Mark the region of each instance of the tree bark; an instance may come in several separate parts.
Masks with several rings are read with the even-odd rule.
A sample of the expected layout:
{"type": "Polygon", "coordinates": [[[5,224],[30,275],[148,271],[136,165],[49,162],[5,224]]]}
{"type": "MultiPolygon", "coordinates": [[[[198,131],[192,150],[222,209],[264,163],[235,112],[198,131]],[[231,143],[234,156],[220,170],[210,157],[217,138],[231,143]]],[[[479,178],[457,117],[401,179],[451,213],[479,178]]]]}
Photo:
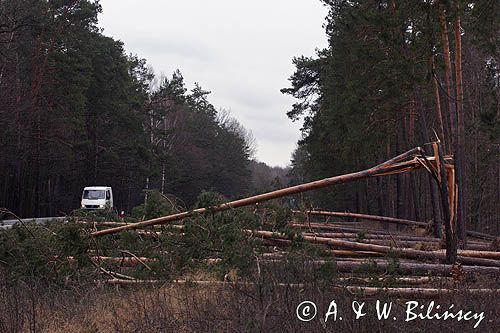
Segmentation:
{"type": "Polygon", "coordinates": [[[456,98],[457,128],[457,147],[455,152],[458,190],[458,205],[457,228],[457,233],[460,240],[461,246],[466,247],[466,229],[467,207],[466,187],[465,148],[464,150],[465,134],[463,104],[462,68],[462,57],[461,26],[458,1],[455,1],[457,11],[454,25],[455,39],[455,69],[456,91],[456,98]]]}
{"type": "Polygon", "coordinates": [[[441,107],[441,102],[439,90],[439,84],[436,71],[435,70],[435,65],[434,54],[432,57],[432,68],[433,78],[432,78],[434,94],[436,112],[438,124],[438,134],[443,146],[443,150],[447,152],[447,143],[450,138],[446,135],[445,128],[445,123],[442,112],[441,107]]]}

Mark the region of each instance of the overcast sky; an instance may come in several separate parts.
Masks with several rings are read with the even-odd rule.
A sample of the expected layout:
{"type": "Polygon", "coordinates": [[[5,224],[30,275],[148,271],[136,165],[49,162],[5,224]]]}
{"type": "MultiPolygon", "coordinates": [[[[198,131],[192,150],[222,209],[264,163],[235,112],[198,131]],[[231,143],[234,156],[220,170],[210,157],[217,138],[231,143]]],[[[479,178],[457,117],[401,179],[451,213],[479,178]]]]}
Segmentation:
{"type": "Polygon", "coordinates": [[[127,53],[133,53],[147,60],[157,74],[170,76],[175,69],[181,69],[188,89],[192,89],[196,81],[205,89],[212,92],[208,99],[217,109],[222,108],[230,110],[232,115],[246,128],[251,130],[257,142],[257,159],[271,165],[289,165],[291,154],[300,135],[300,123],[293,123],[285,116],[294,101],[291,97],[282,95],[279,90],[289,86],[288,79],[293,72],[292,57],[301,55],[314,56],[316,48],[326,47],[326,36],[322,27],[327,11],[319,0],[117,0],[101,0],[103,11],[99,18],[99,24],[104,30],[104,34],[123,41],[127,53]]]}

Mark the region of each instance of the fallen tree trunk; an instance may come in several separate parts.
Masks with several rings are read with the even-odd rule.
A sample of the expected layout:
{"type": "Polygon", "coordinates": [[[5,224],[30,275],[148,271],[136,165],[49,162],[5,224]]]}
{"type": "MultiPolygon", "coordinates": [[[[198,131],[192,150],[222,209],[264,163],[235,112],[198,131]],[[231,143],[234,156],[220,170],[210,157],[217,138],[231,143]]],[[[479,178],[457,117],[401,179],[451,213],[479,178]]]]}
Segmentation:
{"type": "MultiPolygon", "coordinates": [[[[435,299],[443,296],[447,296],[464,293],[468,295],[481,295],[496,294],[500,293],[500,289],[468,289],[464,290],[456,289],[424,288],[387,288],[375,287],[353,286],[342,286],[334,285],[326,287],[328,290],[348,292],[358,294],[362,294],[363,297],[380,296],[384,296],[401,298],[422,299],[435,299]]],[[[112,279],[103,281],[96,281],[99,283],[104,283],[116,285],[125,285],[129,286],[147,284],[174,284],[199,286],[218,286],[222,287],[227,286],[252,287],[259,286],[259,284],[250,282],[234,282],[212,281],[182,280],[175,280],[170,282],[158,280],[131,280],[112,279]]],[[[302,289],[312,285],[300,283],[275,283],[274,286],[286,288],[298,288],[302,289]]],[[[420,280],[418,279],[414,282],[421,283],[426,283],[427,280],[420,280]]]]}
{"type": "MultiPolygon", "coordinates": [[[[392,239],[401,240],[417,241],[436,242],[440,242],[442,239],[432,237],[416,236],[407,235],[391,234],[385,235],[387,234],[380,234],[364,233],[362,236],[363,239],[373,239],[388,240],[392,239]]],[[[345,233],[337,232],[339,233],[317,232],[303,232],[304,234],[309,235],[315,235],[320,237],[335,238],[356,238],[360,237],[359,233],[345,233]]]]}
{"type": "Polygon", "coordinates": [[[409,220],[382,216],[379,216],[362,214],[346,212],[336,212],[324,211],[310,210],[305,212],[297,211],[293,211],[293,213],[298,214],[304,214],[316,216],[325,216],[342,217],[362,219],[376,221],[408,225],[410,226],[427,227],[428,223],[409,220]]]}
{"type": "MultiPolygon", "coordinates": [[[[384,235],[393,236],[394,232],[379,230],[371,229],[367,229],[363,227],[345,227],[337,226],[332,224],[318,223],[310,223],[306,224],[302,223],[291,223],[290,226],[296,228],[312,230],[315,229],[345,233],[354,233],[358,234],[358,233],[378,235],[384,235]]],[[[399,234],[400,236],[405,237],[412,237],[411,235],[399,234]]],[[[488,240],[486,237],[482,240],[488,240]]]]}
{"type": "MultiPolygon", "coordinates": [[[[353,218],[376,221],[382,222],[386,222],[396,224],[401,224],[410,226],[423,227],[428,227],[429,225],[428,223],[404,219],[382,216],[362,214],[357,213],[343,212],[320,211],[318,210],[310,210],[308,211],[293,211],[294,214],[301,214],[317,216],[345,217],[349,218],[353,218]]],[[[472,237],[489,240],[495,240],[496,236],[478,232],[472,231],[467,231],[467,235],[472,237]]],[[[331,224],[337,224],[336,222],[331,224]]]]}
{"type": "MultiPolygon", "coordinates": [[[[416,236],[401,234],[390,233],[388,234],[382,234],[364,233],[361,235],[362,239],[372,239],[389,240],[393,239],[398,240],[412,241],[433,242],[442,242],[442,238],[437,238],[430,236],[416,236]]],[[[313,232],[303,232],[303,234],[311,235],[315,235],[320,237],[335,238],[360,238],[360,233],[338,232],[331,233],[327,232],[313,232]]],[[[469,241],[468,244],[470,243],[476,245],[482,245],[489,248],[491,247],[491,243],[485,240],[477,241],[469,241]]]]}
{"type": "MultiPolygon", "coordinates": [[[[360,251],[340,250],[335,250],[325,249],[324,252],[326,257],[333,256],[334,258],[347,257],[359,257],[363,258],[370,257],[380,257],[384,255],[376,252],[360,251]]],[[[265,259],[274,258],[283,258],[287,256],[289,252],[283,251],[278,252],[274,252],[264,253],[260,256],[265,259]]]]}
{"type": "Polygon", "coordinates": [[[335,257],[364,257],[362,258],[369,257],[380,257],[384,256],[384,254],[376,252],[364,251],[341,250],[325,250],[325,252],[334,256],[335,257]]]}
{"type": "MultiPolygon", "coordinates": [[[[392,253],[404,258],[415,259],[428,259],[432,260],[441,259],[439,260],[446,259],[446,252],[442,251],[423,251],[414,249],[402,248],[394,248],[387,246],[348,241],[337,239],[309,236],[302,236],[304,240],[313,243],[321,244],[349,249],[383,253],[387,254],[392,253]]],[[[473,257],[459,256],[459,261],[464,263],[500,267],[500,261],[473,257]]],[[[287,239],[286,235],[274,233],[269,231],[246,230],[247,233],[260,237],[274,239],[287,239]]],[[[475,254],[470,251],[461,251],[461,253],[466,252],[470,255],[475,254]]]]}
{"type": "MultiPolygon", "coordinates": [[[[323,235],[312,233],[302,233],[306,236],[339,239],[343,239],[349,241],[364,243],[397,247],[406,247],[413,248],[411,247],[421,246],[429,248],[435,248],[436,250],[441,248],[439,240],[438,241],[428,240],[423,240],[419,241],[413,240],[407,240],[394,238],[378,239],[364,237],[360,239],[355,237],[332,237],[327,235],[323,235]]],[[[489,244],[482,244],[468,243],[467,247],[470,250],[485,251],[489,250],[489,244]]],[[[493,259],[497,259],[496,255],[493,259]]],[[[500,252],[497,253],[500,255],[500,252]]]]}
{"type": "MultiPolygon", "coordinates": [[[[410,276],[408,277],[378,277],[374,278],[352,277],[336,277],[333,282],[337,283],[350,282],[357,282],[370,284],[377,283],[382,283],[390,279],[391,282],[402,283],[412,285],[418,285],[430,283],[436,281],[448,280],[450,278],[442,277],[437,278],[433,277],[410,276]]],[[[115,279],[111,279],[98,282],[115,285],[131,285],[154,284],[165,284],[169,283],[168,281],[156,280],[137,280],[115,279]]],[[[234,284],[255,286],[258,283],[248,282],[241,282],[207,281],[201,281],[197,280],[193,281],[189,280],[175,280],[170,282],[174,284],[186,284],[215,285],[230,285],[234,284]]],[[[285,287],[305,287],[307,284],[295,284],[277,283],[278,286],[285,287]]],[[[386,289],[380,288],[381,291],[386,289]]],[[[351,287],[357,287],[356,285],[351,287]]]]}
{"type": "Polygon", "coordinates": [[[98,231],[92,232],[90,236],[94,237],[117,233],[126,230],[132,230],[148,226],[162,224],[180,220],[199,214],[203,214],[209,212],[217,212],[254,204],[278,198],[317,189],[323,188],[337,184],[341,184],[371,177],[387,174],[390,174],[423,168],[417,160],[413,159],[409,161],[401,162],[409,157],[423,153],[423,148],[417,147],[385,162],[381,164],[365,170],[348,174],[337,176],[290,187],[246,198],[233,201],[212,207],[196,209],[153,219],[136,223],[98,231]]]}
{"type": "Polygon", "coordinates": [[[500,238],[500,236],[496,236],[479,232],[471,231],[467,231],[467,235],[476,238],[483,239],[492,241],[498,238],[500,238]]]}
{"type": "Polygon", "coordinates": [[[290,226],[294,228],[306,229],[310,230],[315,229],[344,232],[357,233],[368,233],[382,235],[391,235],[391,232],[387,231],[368,229],[360,227],[356,228],[350,227],[343,227],[332,225],[328,225],[320,223],[311,223],[307,224],[297,223],[291,223],[290,226]]]}
{"type": "MultiPolygon", "coordinates": [[[[416,262],[407,262],[391,263],[384,259],[369,259],[364,262],[356,261],[339,261],[335,262],[335,266],[338,272],[343,273],[359,273],[365,270],[382,273],[386,273],[389,269],[392,270],[396,269],[399,273],[413,275],[419,274],[424,275],[432,274],[434,275],[451,276],[453,268],[456,268],[460,271],[467,274],[481,274],[499,276],[500,274],[500,267],[490,267],[465,265],[459,266],[447,264],[424,263],[416,262]],[[373,265],[369,265],[372,261],[373,265]]],[[[330,260],[311,260],[307,262],[312,265],[322,265],[333,262],[330,260]]],[[[271,263],[282,264],[284,260],[275,259],[263,261],[262,263],[271,263]]]]}

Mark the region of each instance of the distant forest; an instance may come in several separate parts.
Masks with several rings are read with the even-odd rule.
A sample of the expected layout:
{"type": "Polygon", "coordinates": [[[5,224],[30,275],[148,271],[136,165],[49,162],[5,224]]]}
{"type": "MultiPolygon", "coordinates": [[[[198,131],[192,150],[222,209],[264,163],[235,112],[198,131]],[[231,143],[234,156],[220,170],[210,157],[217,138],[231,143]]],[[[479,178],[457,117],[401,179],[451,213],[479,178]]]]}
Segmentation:
{"type": "MultiPolygon", "coordinates": [[[[294,59],[296,70],[290,79],[291,86],[281,91],[298,99],[287,115],[293,120],[303,120],[303,137],[293,155],[292,172],[295,183],[354,171],[370,167],[413,147],[424,146],[430,154],[428,143],[440,139],[446,154],[454,155],[459,196],[457,225],[461,236],[464,223],[469,228],[500,232],[500,72],[499,64],[500,38],[500,1],[435,0],[431,1],[360,1],[322,0],[329,11],[325,25],[329,45],[312,57],[301,56],[294,59]]],[[[336,210],[347,210],[427,221],[441,219],[436,187],[425,171],[408,174],[379,178],[332,188],[311,194],[309,198],[314,205],[336,210]]]]}
{"type": "Polygon", "coordinates": [[[176,195],[189,207],[203,190],[219,192],[230,199],[268,187],[276,176],[274,170],[254,160],[255,144],[251,134],[225,111],[218,111],[208,100],[209,92],[197,85],[187,92],[181,71],[177,71],[170,77],[156,77],[143,58],[126,54],[122,43],[102,34],[98,26],[97,15],[102,11],[98,1],[47,1],[1,0],[0,8],[0,207],[5,207],[24,217],[52,216],[67,213],[78,207],[83,186],[104,185],[113,187],[117,209],[130,212],[133,207],[144,202],[148,189],[176,195]]]}

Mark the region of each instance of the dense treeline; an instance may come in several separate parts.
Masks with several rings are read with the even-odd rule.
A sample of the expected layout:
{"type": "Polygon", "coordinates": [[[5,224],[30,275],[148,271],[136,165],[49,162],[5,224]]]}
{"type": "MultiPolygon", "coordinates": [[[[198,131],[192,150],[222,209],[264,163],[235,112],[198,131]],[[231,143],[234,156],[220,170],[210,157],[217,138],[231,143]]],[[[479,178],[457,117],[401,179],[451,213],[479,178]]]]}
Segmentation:
{"type": "MultiPolygon", "coordinates": [[[[435,132],[444,144],[446,154],[454,154],[460,197],[458,223],[465,220],[467,227],[497,232],[500,228],[500,152],[499,69],[500,3],[496,1],[369,1],[322,0],[329,9],[326,26],[329,47],[319,51],[315,58],[301,57],[293,59],[297,70],[290,79],[292,87],[281,90],[299,100],[287,114],[293,120],[304,119],[303,138],[293,156],[293,179],[297,182],[340,174],[369,167],[410,148],[436,140],[435,132]]],[[[389,215],[420,220],[440,219],[436,188],[424,172],[381,178],[335,188],[314,196],[314,205],[333,209],[389,215]]]]}
{"type": "Polygon", "coordinates": [[[5,207],[22,216],[51,216],[78,208],[82,187],[92,185],[113,186],[117,208],[128,211],[145,199],[145,189],[157,189],[164,193],[173,193],[190,206],[202,190],[215,190],[230,198],[251,190],[251,177],[249,165],[253,152],[253,142],[246,130],[225,112],[218,112],[207,98],[209,92],[196,85],[192,91],[187,92],[181,72],[177,71],[169,78],[156,78],[143,59],[125,54],[122,43],[102,35],[97,26],[97,16],[101,9],[98,1],[74,0],[46,1],[0,0],[0,207],[5,207]]]}

